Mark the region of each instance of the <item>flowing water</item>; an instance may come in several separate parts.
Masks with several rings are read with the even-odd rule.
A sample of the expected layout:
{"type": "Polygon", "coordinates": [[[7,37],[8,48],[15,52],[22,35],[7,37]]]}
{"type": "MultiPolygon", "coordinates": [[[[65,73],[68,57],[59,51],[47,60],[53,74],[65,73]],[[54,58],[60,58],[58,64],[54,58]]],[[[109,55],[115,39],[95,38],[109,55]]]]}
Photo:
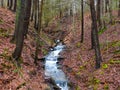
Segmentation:
{"type": "Polygon", "coordinates": [[[61,43],[58,44],[58,45],[53,48],[51,48],[50,53],[49,51],[48,55],[45,56],[45,76],[52,78],[55,82],[58,87],[62,90],[69,90],[68,87],[68,81],[66,77],[64,72],[60,69],[59,70],[59,65],[56,63],[59,62],[58,59],[60,57],[59,53],[60,55],[60,51],[61,52],[64,50],[65,46],[61,43]]]}

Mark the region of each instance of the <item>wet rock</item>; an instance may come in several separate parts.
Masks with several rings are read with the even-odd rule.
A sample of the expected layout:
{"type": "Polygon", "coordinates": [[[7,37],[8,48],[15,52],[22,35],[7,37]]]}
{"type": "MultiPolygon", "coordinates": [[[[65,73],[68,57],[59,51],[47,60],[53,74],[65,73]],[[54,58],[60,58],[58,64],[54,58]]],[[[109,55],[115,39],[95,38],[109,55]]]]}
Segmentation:
{"type": "Polygon", "coordinates": [[[45,77],[45,81],[49,84],[52,90],[61,90],[56,84],[54,80],[53,79],[49,77],[45,77]]]}

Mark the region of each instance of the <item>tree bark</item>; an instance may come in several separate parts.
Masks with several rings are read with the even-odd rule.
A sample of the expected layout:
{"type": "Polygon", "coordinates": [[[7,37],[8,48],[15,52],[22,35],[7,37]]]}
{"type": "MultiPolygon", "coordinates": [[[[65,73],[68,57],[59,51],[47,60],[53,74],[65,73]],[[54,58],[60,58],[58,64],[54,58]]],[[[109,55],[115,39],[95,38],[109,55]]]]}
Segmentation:
{"type": "Polygon", "coordinates": [[[3,2],[3,0],[1,0],[1,7],[4,7],[3,2]]]}
{"type": "Polygon", "coordinates": [[[24,27],[26,22],[24,22],[28,20],[25,19],[25,13],[27,9],[25,11],[25,5],[29,4],[25,2],[30,2],[30,0],[17,0],[17,10],[16,23],[17,24],[15,28],[15,29],[17,33],[17,35],[15,35],[16,41],[16,47],[13,54],[12,55],[15,60],[18,61],[18,60],[21,55],[22,50],[23,46],[24,39],[25,27],[24,27]]]}
{"type": "MultiPolygon", "coordinates": [[[[39,15],[38,22],[38,28],[37,33],[40,34],[41,32],[42,26],[41,28],[42,24],[42,16],[43,4],[43,0],[41,0],[41,3],[40,8],[38,14],[39,15]]],[[[35,55],[35,59],[34,63],[37,64],[38,56],[39,44],[39,38],[37,38],[36,43],[36,48],[35,55]]]]}
{"type": "Polygon", "coordinates": [[[99,42],[98,31],[97,24],[96,15],[94,3],[94,0],[90,0],[90,5],[91,15],[93,26],[93,36],[94,40],[93,38],[95,47],[94,49],[95,49],[96,63],[96,69],[100,68],[100,63],[102,60],[100,50],[99,42]]]}
{"type": "Polygon", "coordinates": [[[94,27],[92,22],[91,24],[91,49],[95,49],[95,45],[93,32],[94,27]]]}
{"type": "Polygon", "coordinates": [[[21,55],[22,50],[23,46],[24,36],[24,26],[23,28],[24,24],[24,10],[25,4],[25,0],[18,0],[17,6],[18,4],[17,15],[19,15],[15,18],[17,19],[16,22],[17,20],[16,24],[17,22],[17,27],[15,27],[15,31],[16,30],[18,34],[16,36],[16,47],[13,54],[12,55],[15,60],[18,60],[21,55]]]}
{"type": "Polygon", "coordinates": [[[98,0],[97,3],[97,16],[98,26],[100,30],[101,24],[101,0],[98,0]]]}
{"type": "Polygon", "coordinates": [[[120,17],[120,0],[119,0],[119,4],[118,11],[118,17],[120,17]]]}
{"type": "Polygon", "coordinates": [[[13,0],[9,0],[9,10],[12,10],[13,2],[13,0]]]}
{"type": "Polygon", "coordinates": [[[14,0],[14,4],[13,11],[16,12],[16,10],[17,0],[14,0]]]}
{"type": "Polygon", "coordinates": [[[25,0],[25,9],[24,22],[24,27],[25,31],[24,36],[27,37],[28,29],[29,24],[29,20],[31,12],[31,0],[25,0]]]}
{"type": "Polygon", "coordinates": [[[83,7],[84,9],[83,0],[81,0],[81,18],[82,16],[81,21],[81,43],[83,43],[84,37],[84,11],[83,7]]]}
{"type": "Polygon", "coordinates": [[[105,0],[105,11],[107,14],[108,10],[109,0],[105,0]]]}

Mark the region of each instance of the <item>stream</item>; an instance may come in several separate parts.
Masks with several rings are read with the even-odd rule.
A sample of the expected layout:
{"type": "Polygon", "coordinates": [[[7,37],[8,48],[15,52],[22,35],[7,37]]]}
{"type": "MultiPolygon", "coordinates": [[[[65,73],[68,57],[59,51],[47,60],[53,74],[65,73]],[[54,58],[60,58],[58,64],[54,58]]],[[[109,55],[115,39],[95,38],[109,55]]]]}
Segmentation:
{"type": "Polygon", "coordinates": [[[66,45],[61,44],[63,43],[61,42],[58,40],[57,39],[58,44],[53,48],[51,48],[48,54],[44,57],[45,59],[45,76],[48,77],[52,78],[55,82],[56,85],[62,90],[69,90],[67,77],[66,76],[64,72],[63,73],[62,69],[60,69],[58,64],[56,63],[60,61],[59,60],[58,58],[60,57],[60,53],[64,50],[65,46],[66,45]]]}

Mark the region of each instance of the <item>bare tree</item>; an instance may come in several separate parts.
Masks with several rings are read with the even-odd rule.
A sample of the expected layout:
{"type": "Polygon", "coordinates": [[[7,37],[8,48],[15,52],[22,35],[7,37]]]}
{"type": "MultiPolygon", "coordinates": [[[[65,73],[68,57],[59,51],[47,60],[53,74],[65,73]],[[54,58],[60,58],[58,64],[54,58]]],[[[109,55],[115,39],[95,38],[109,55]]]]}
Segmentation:
{"type": "Polygon", "coordinates": [[[81,0],[81,17],[82,15],[81,22],[81,44],[83,42],[84,36],[84,11],[83,7],[84,9],[83,0],[81,0]]]}
{"type": "Polygon", "coordinates": [[[100,51],[99,40],[98,33],[97,22],[95,9],[94,2],[94,0],[90,0],[90,8],[91,12],[92,24],[92,28],[93,26],[92,30],[94,43],[95,48],[94,46],[95,51],[96,61],[96,69],[100,68],[100,63],[102,60],[100,51]]]}
{"type": "Polygon", "coordinates": [[[97,3],[97,18],[99,29],[101,26],[101,0],[98,0],[97,3]]]}
{"type": "Polygon", "coordinates": [[[14,4],[13,11],[16,12],[16,10],[17,0],[14,0],[14,4]]]}
{"type": "Polygon", "coordinates": [[[16,47],[13,54],[12,55],[15,60],[18,61],[18,60],[21,55],[22,50],[23,46],[24,38],[24,34],[26,30],[24,29],[28,29],[23,26],[25,26],[25,22],[29,20],[29,18],[25,18],[25,15],[28,15],[24,13],[29,12],[25,10],[28,10],[24,8],[26,7],[24,6],[30,6],[27,4],[30,4],[31,0],[17,0],[17,9],[16,24],[17,24],[15,28],[15,32],[18,32],[14,34],[17,34],[15,35],[16,43],[16,47]]]}
{"type": "MultiPolygon", "coordinates": [[[[41,3],[38,15],[39,15],[38,22],[38,28],[37,33],[40,34],[42,27],[41,28],[42,24],[42,16],[43,4],[43,0],[41,0],[41,3]]],[[[36,43],[36,48],[35,55],[35,59],[34,63],[37,64],[38,56],[39,44],[39,38],[37,38],[36,43]]]]}
{"type": "Polygon", "coordinates": [[[119,4],[118,11],[118,17],[120,17],[120,0],[119,0],[119,4]]]}

